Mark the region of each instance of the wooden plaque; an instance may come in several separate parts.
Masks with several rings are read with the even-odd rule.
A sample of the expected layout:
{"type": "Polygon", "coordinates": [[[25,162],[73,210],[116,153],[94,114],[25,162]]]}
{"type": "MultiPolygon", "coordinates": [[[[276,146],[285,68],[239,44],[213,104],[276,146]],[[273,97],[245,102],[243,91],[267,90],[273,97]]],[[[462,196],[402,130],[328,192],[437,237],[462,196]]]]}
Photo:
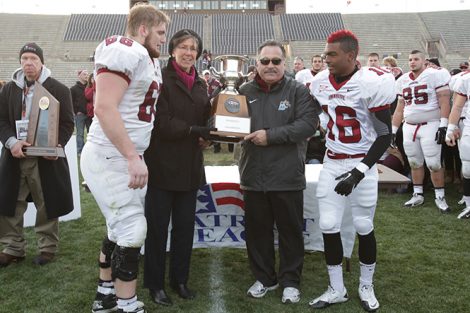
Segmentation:
{"type": "Polygon", "coordinates": [[[246,97],[242,95],[225,93],[221,93],[213,99],[212,106],[211,117],[209,121],[210,126],[219,129],[216,131],[211,131],[211,140],[221,142],[237,142],[243,139],[247,135],[251,133],[250,129],[251,127],[250,119],[247,104],[246,97]]]}
{"type": "Polygon", "coordinates": [[[40,156],[65,157],[65,153],[63,148],[58,146],[59,116],[60,118],[60,102],[51,94],[38,82],[36,82],[34,88],[31,110],[29,120],[27,137],[26,141],[32,145],[29,147],[25,147],[24,151],[27,156],[40,156]]]}

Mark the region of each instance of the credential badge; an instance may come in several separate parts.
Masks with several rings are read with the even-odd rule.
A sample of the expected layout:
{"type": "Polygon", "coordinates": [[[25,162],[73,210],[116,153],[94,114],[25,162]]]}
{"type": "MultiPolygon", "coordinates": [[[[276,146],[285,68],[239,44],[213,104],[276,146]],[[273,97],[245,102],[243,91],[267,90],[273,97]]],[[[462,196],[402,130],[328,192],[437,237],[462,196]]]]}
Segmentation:
{"type": "Polygon", "coordinates": [[[42,110],[47,110],[49,106],[49,104],[50,102],[48,97],[44,96],[45,97],[40,98],[39,103],[39,108],[42,110]]]}

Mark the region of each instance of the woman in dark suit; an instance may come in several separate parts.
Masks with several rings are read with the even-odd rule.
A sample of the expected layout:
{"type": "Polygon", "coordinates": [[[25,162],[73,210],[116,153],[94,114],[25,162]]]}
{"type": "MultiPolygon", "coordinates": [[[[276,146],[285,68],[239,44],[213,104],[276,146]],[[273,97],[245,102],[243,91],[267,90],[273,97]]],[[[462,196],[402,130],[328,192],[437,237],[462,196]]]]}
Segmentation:
{"type": "Polygon", "coordinates": [[[205,183],[203,160],[203,149],[207,146],[210,128],[206,126],[210,111],[210,104],[205,83],[199,76],[194,65],[202,50],[202,41],[196,33],[190,30],[185,29],[177,32],[170,40],[169,45],[170,56],[167,67],[163,69],[163,88],[156,107],[156,119],[150,145],[144,156],[149,170],[149,179],[145,207],[145,211],[148,227],[145,245],[145,259],[144,286],[149,289],[152,298],[157,304],[172,305],[171,301],[164,289],[165,271],[165,259],[170,216],[172,221],[169,274],[171,288],[175,290],[179,296],[185,299],[192,299],[195,295],[187,286],[193,241],[197,190],[205,183]]]}

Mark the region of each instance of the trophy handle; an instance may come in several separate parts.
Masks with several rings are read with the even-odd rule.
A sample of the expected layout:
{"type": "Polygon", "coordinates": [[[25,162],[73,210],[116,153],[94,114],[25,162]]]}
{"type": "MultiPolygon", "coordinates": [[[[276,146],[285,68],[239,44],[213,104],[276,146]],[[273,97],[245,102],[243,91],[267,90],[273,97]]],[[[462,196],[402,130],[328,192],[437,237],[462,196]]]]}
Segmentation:
{"type": "Polygon", "coordinates": [[[215,68],[211,66],[209,69],[209,70],[213,76],[220,80],[221,76],[222,78],[222,73],[218,72],[215,68]]]}

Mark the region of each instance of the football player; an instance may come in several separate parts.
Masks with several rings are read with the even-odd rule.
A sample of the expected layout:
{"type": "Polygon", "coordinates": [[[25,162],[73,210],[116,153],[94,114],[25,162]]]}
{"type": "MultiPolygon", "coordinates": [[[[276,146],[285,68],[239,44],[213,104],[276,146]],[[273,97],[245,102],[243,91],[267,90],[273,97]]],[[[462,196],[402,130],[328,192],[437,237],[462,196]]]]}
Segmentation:
{"type": "Polygon", "coordinates": [[[331,34],[328,38],[324,54],[328,69],[315,76],[310,87],[312,93],[322,105],[323,110],[329,117],[326,139],[327,152],[325,156],[323,169],[321,170],[316,194],[319,202],[320,228],[323,234],[324,248],[330,283],[327,290],[320,296],[310,301],[309,305],[315,309],[324,308],[330,305],[347,301],[348,295],[343,281],[342,266],[343,250],[340,229],[345,208],[349,206],[352,212],[354,226],[359,238],[360,279],[359,294],[363,308],[367,311],[375,311],[380,307],[374,292],[373,279],[376,262],[376,242],[373,221],[378,196],[378,172],[375,164],[388,147],[391,139],[391,117],[388,105],[395,99],[394,86],[394,76],[374,67],[366,67],[358,68],[356,60],[359,49],[358,41],[355,35],[347,30],[341,30],[331,34]]]}
{"type": "Polygon", "coordinates": [[[441,163],[441,144],[445,143],[445,139],[450,109],[450,91],[449,87],[450,75],[447,70],[438,68],[425,67],[425,56],[420,50],[413,50],[409,56],[409,66],[411,71],[398,78],[396,85],[399,99],[392,121],[394,135],[404,118],[403,133],[403,145],[411,168],[413,185],[413,197],[403,205],[407,207],[414,207],[424,204],[423,186],[424,172],[424,160],[431,173],[431,179],[435,189],[435,203],[441,213],[449,213],[450,209],[445,201],[444,182],[444,169],[441,163]]]}
{"type": "Polygon", "coordinates": [[[139,253],[146,236],[146,220],[144,216],[144,202],[148,173],[147,168],[142,156],[148,146],[153,125],[155,105],[161,84],[161,75],[158,60],[159,50],[166,40],[166,31],[169,19],[165,14],[148,4],[138,4],[131,9],[128,18],[126,36],[113,36],[106,39],[97,47],[95,55],[95,77],[96,87],[95,114],[81,158],[81,171],[106,220],[107,234],[103,242],[99,260],[100,273],[96,297],[92,308],[92,312],[127,312],[140,313],[145,312],[143,303],[137,300],[136,289],[139,253]]]}
{"type": "Polygon", "coordinates": [[[311,60],[312,65],[312,69],[304,69],[296,73],[295,78],[295,80],[299,81],[299,82],[304,84],[308,87],[313,77],[321,71],[323,66],[323,60],[321,56],[322,55],[314,55],[311,60]]]}
{"type": "Polygon", "coordinates": [[[470,71],[466,71],[459,75],[452,87],[454,91],[454,103],[449,118],[449,123],[446,135],[446,142],[449,146],[453,146],[456,144],[456,140],[460,138],[459,147],[460,156],[462,161],[462,169],[464,192],[463,200],[466,207],[464,209],[458,216],[459,219],[470,219],[470,106],[464,108],[468,101],[470,94],[470,71]],[[463,120],[463,127],[458,123],[463,120]],[[462,119],[462,114],[465,117],[462,119]]]}
{"type": "Polygon", "coordinates": [[[379,55],[377,53],[373,52],[374,53],[370,53],[368,56],[367,66],[370,67],[375,67],[380,68],[380,66],[379,55]]]}

